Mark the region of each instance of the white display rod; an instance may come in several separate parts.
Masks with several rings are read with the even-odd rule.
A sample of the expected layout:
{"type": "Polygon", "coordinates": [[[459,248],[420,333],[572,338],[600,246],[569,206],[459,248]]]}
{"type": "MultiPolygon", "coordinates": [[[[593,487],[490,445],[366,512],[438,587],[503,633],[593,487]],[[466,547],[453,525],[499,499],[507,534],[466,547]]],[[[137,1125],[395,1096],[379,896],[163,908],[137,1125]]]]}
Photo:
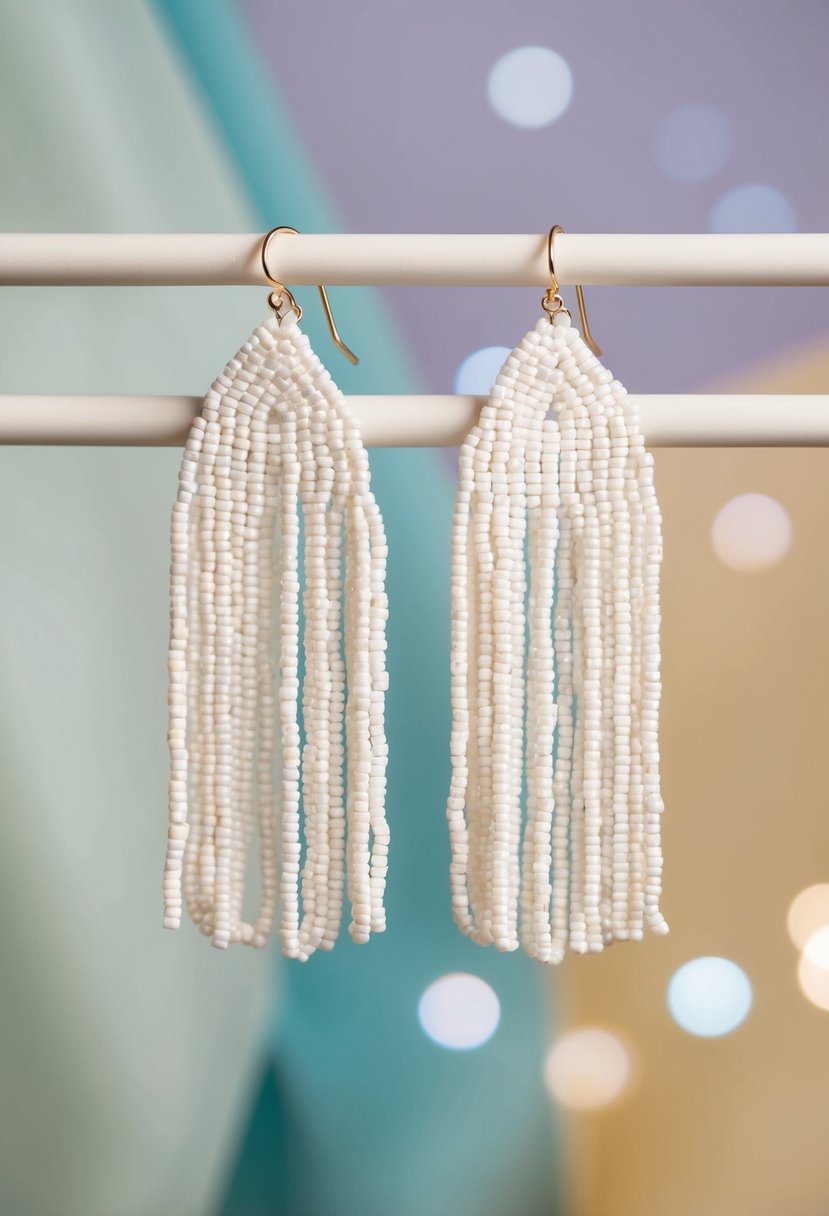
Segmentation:
{"type": "MultiPolygon", "coordinates": [[[[647,444],[654,447],[759,446],[829,446],[829,395],[705,395],[635,395],[647,444]]],[[[0,444],[41,445],[181,446],[202,402],[200,397],[178,396],[19,396],[0,396],[0,444]]],[[[470,396],[349,396],[348,403],[359,423],[367,447],[449,447],[459,445],[476,419],[484,398],[470,396]]]]}

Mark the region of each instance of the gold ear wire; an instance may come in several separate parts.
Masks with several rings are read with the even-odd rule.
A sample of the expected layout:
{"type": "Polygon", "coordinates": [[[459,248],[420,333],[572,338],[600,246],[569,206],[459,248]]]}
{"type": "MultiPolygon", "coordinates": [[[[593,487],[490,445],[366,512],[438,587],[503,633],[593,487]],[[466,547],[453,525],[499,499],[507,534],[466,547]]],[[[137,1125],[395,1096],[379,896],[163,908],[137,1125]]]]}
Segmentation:
{"type": "MultiPolygon", "coordinates": [[[[555,272],[553,250],[555,236],[565,230],[559,225],[555,225],[548,231],[547,242],[548,265],[551,282],[541,302],[542,309],[547,313],[551,323],[555,315],[563,311],[570,315],[559,292],[559,285],[555,272]]],[[[583,290],[580,285],[575,285],[576,294],[582,332],[586,344],[598,358],[602,351],[592,334],[589,326],[583,290]]]]}
{"type": "Polygon", "coordinates": [[[296,300],[290,290],[270,273],[267,261],[268,252],[270,244],[275,235],[282,232],[298,233],[296,229],[286,226],[279,226],[270,230],[263,239],[261,250],[261,262],[264,275],[274,289],[268,296],[268,304],[274,312],[279,322],[291,311],[295,313],[297,320],[301,319],[303,310],[296,300]],[[286,298],[289,304],[285,308],[286,298]]]}
{"type": "MultiPolygon", "coordinates": [[[[274,289],[268,296],[268,302],[280,323],[289,312],[294,311],[298,321],[302,316],[302,309],[289,289],[271,274],[267,261],[270,244],[275,235],[281,233],[298,234],[298,230],[289,226],[277,226],[270,230],[263,239],[261,250],[261,261],[264,275],[274,289]]],[[[319,284],[318,288],[326,318],[334,343],[350,362],[355,365],[359,362],[358,358],[342,340],[335,322],[326,289],[323,285],[319,284]]]]}
{"type": "Polygon", "coordinates": [[[320,293],[321,300],[333,341],[338,348],[351,363],[355,365],[359,364],[359,359],[349,347],[345,344],[340,335],[334,319],[326,289],[323,285],[318,285],[318,289],[320,293]]]}

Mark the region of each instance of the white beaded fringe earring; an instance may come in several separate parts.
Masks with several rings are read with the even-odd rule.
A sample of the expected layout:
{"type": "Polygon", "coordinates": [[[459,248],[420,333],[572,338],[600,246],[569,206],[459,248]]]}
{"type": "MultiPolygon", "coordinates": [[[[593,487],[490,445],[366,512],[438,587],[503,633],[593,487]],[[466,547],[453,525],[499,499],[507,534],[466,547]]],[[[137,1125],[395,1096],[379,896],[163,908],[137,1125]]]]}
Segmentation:
{"type": "Polygon", "coordinates": [[[652,456],[646,451],[634,403],[601,362],[587,324],[581,288],[576,289],[586,343],[577,332],[559,295],[553,262],[554,227],[547,236],[551,285],[541,302],[545,314],[507,358],[477,422],[461,448],[452,542],[451,699],[451,783],[447,807],[451,849],[450,883],[453,914],[461,930],[480,944],[511,952],[520,946],[539,961],[558,963],[568,948],[579,953],[600,951],[614,940],[642,938],[645,925],[660,935],[668,930],[659,908],[662,866],[659,758],[661,517],[654,489],[652,456]]]}
{"type": "MultiPolygon", "coordinates": [[[[387,548],[379,510],[371,491],[367,453],[345,400],[298,326],[302,311],[289,290],[268,273],[267,249],[275,234],[296,229],[274,228],[262,243],[262,267],[274,289],[268,297],[272,312],[214,382],[186,443],[172,519],[171,632],[169,659],[169,743],[171,758],[168,840],[164,881],[164,926],[177,929],[182,917],[182,889],[190,917],[218,948],[237,942],[264,947],[280,902],[282,953],[300,960],[334,946],[341,923],[345,878],[352,912],[349,934],[360,944],[385,928],[384,896],[389,838],[385,814],[387,747],[384,731],[387,548]],[[257,833],[260,856],[260,911],[251,919],[244,906],[251,849],[257,833]],[[304,563],[304,635],[300,643],[300,570],[304,563]]],[[[319,288],[334,341],[353,363],[357,361],[337,334],[324,288],[319,288]]]]}

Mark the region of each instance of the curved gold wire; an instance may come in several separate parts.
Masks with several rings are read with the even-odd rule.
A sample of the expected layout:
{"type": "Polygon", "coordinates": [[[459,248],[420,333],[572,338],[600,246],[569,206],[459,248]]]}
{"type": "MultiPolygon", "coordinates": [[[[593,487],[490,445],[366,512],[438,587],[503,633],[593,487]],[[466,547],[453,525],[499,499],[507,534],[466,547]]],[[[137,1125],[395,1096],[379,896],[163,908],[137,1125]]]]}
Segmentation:
{"type": "MultiPolygon", "coordinates": [[[[555,225],[549,229],[547,237],[547,257],[551,283],[542,299],[541,305],[552,323],[554,316],[563,311],[570,315],[559,292],[559,284],[555,273],[554,260],[554,239],[556,235],[565,232],[560,225],[555,225]]],[[[583,337],[590,350],[598,357],[602,354],[602,350],[593,336],[589,326],[583,290],[578,283],[575,288],[583,337]]]]}
{"type": "MultiPolygon", "coordinates": [[[[268,266],[268,251],[272,240],[278,233],[290,233],[298,235],[298,230],[289,226],[278,226],[271,229],[264,238],[261,248],[261,260],[264,276],[275,289],[268,295],[268,303],[276,315],[279,322],[292,311],[296,314],[297,320],[301,319],[303,310],[287,287],[272,275],[268,266]]],[[[323,285],[319,284],[318,289],[333,341],[338,348],[352,364],[358,364],[359,360],[341,338],[334,319],[326,289],[323,285]]]]}
{"type": "Polygon", "coordinates": [[[264,238],[261,248],[261,260],[264,276],[275,287],[268,297],[268,304],[274,312],[280,325],[284,317],[293,311],[299,321],[302,317],[303,311],[291,292],[282,282],[273,277],[268,268],[267,257],[270,244],[276,234],[283,232],[297,233],[297,229],[287,226],[277,226],[270,230],[264,238]],[[288,303],[285,308],[286,298],[288,303]]]}

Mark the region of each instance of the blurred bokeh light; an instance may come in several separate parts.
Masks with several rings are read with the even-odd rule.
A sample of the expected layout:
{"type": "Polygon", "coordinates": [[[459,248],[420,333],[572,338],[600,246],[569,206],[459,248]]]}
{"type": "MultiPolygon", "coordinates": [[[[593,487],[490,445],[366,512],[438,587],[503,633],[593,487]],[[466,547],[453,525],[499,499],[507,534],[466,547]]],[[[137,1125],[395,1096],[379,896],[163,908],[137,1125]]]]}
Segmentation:
{"type": "Polygon", "coordinates": [[[487,395],[510,352],[509,347],[499,346],[480,348],[471,354],[460,365],[456,374],[454,391],[459,394],[480,395],[487,395]]]}
{"type": "Polygon", "coordinates": [[[794,945],[801,950],[805,947],[807,942],[817,930],[829,925],[829,882],[813,885],[801,891],[792,901],[787,914],[787,927],[789,935],[794,945]]]}
{"type": "Polygon", "coordinates": [[[822,1010],[829,1011],[829,969],[816,963],[804,952],[799,960],[798,969],[798,982],[803,993],[812,1004],[822,1010]]]}
{"type": "Polygon", "coordinates": [[[500,1020],[500,1003],[492,987],[479,977],[465,973],[452,973],[435,980],[422,994],[418,1008],[420,1024],[427,1035],[440,1046],[455,1050],[467,1050],[481,1047],[493,1036],[500,1020]]]}
{"type": "Polygon", "coordinates": [[[547,126],[560,118],[570,104],[573,88],[572,75],[568,64],[557,52],[541,46],[526,46],[509,51],[497,60],[490,71],[487,86],[488,99],[494,111],[507,122],[517,127],[536,128],[547,126]]]}
{"type": "Polygon", "coordinates": [[[706,104],[691,104],[679,108],[668,114],[658,126],[654,143],[654,159],[665,175],[676,182],[688,184],[704,181],[719,172],[727,162],[733,147],[733,131],[728,117],[716,107],[706,104]]]}
{"type": "Polygon", "coordinates": [[[713,232],[732,233],[794,232],[798,227],[793,203],[778,189],[765,183],[747,183],[732,188],[722,195],[713,208],[710,217],[710,227],[713,232]]]}
{"type": "Polygon", "coordinates": [[[573,1110],[586,1111],[598,1110],[615,1102],[624,1093],[631,1079],[632,1067],[629,1049],[616,1034],[598,1027],[583,1027],[562,1034],[549,1050],[544,1067],[544,1079],[549,1092],[556,1102],[573,1110]]]}
{"type": "Polygon", "coordinates": [[[668,1005],[672,1016],[679,1026],[691,1034],[701,1037],[716,1037],[730,1033],[744,1021],[752,1006],[752,988],[747,975],[736,963],[724,958],[709,956],[691,960],[675,972],[668,986],[668,1005]]]}
{"type": "Polygon", "coordinates": [[[764,570],[780,561],[787,553],[791,545],[793,528],[789,514],[776,499],[762,493],[745,493],[737,496],[725,503],[714,519],[711,531],[711,540],[716,556],[727,566],[740,572],[755,572],[764,570]]]}

